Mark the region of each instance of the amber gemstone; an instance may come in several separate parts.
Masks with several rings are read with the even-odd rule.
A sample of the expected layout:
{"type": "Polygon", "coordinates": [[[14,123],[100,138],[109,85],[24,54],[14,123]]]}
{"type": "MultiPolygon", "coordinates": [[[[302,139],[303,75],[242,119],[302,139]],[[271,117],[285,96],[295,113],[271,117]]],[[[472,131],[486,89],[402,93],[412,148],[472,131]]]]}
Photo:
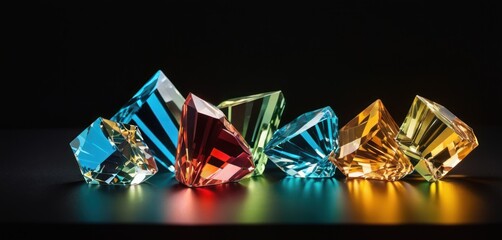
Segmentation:
{"type": "Polygon", "coordinates": [[[360,178],[395,181],[401,178],[412,172],[413,167],[409,159],[400,148],[395,138],[398,132],[398,126],[380,100],[377,100],[339,130],[339,141],[340,147],[338,152],[333,151],[330,155],[330,160],[349,178],[360,178]]]}

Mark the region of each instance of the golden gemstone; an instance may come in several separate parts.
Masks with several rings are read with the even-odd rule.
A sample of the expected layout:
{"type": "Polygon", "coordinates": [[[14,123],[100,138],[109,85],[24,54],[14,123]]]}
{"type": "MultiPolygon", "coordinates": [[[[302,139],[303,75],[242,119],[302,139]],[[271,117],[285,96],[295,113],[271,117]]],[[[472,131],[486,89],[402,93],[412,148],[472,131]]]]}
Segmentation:
{"type": "Polygon", "coordinates": [[[380,100],[377,100],[339,130],[339,141],[340,147],[338,152],[333,151],[330,155],[329,159],[349,178],[359,178],[394,181],[400,179],[413,171],[413,167],[410,161],[399,147],[395,138],[398,132],[398,127],[380,100]]]}
{"type": "Polygon", "coordinates": [[[397,139],[401,148],[410,159],[415,166],[415,170],[423,176],[428,181],[436,181],[443,177],[475,148],[479,145],[472,129],[443,106],[417,95],[414,100],[410,109],[400,129],[397,139]]]}

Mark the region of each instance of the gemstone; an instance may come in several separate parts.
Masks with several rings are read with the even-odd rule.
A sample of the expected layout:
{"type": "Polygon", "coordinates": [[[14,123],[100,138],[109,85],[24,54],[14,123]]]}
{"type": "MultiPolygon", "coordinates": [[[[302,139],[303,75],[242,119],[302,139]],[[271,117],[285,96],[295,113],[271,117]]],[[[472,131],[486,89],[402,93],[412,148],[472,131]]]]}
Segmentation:
{"type": "Polygon", "coordinates": [[[278,128],[283,111],[285,107],[285,100],[281,91],[275,91],[230,99],[222,102],[218,106],[226,115],[232,124],[242,135],[251,147],[252,154],[256,168],[253,173],[254,176],[263,174],[268,159],[264,152],[264,148],[271,138],[273,134],[278,128]]]}
{"type": "Polygon", "coordinates": [[[101,118],[98,118],[70,143],[73,152],[80,168],[81,173],[87,183],[107,185],[118,184],[138,184],[143,182],[155,174],[158,170],[154,159],[150,152],[148,147],[144,142],[140,130],[134,125],[124,124],[101,118]]]}
{"type": "Polygon", "coordinates": [[[415,170],[420,174],[428,181],[437,181],[443,177],[469,154],[472,150],[478,146],[478,141],[472,129],[447,109],[441,105],[432,101],[417,95],[414,100],[410,109],[400,129],[397,139],[401,148],[415,166],[415,170]]]}
{"type": "Polygon", "coordinates": [[[329,107],[325,107],[301,115],[291,122],[281,128],[273,134],[272,138],[265,148],[265,153],[270,159],[274,163],[283,171],[287,174],[295,177],[310,178],[332,177],[335,172],[335,167],[328,159],[330,152],[338,148],[338,119],[333,110],[329,107]]]}
{"type": "Polygon", "coordinates": [[[184,101],[183,97],[163,72],[159,70],[116,114],[110,119],[117,122],[136,124],[139,127],[144,135],[144,139],[158,163],[172,172],[174,172],[174,166],[176,147],[178,136],[179,123],[181,115],[181,108],[184,101]]]}
{"type": "Polygon", "coordinates": [[[213,105],[205,101],[193,94],[189,94],[183,106],[175,166],[175,177],[181,183],[191,187],[198,187],[238,181],[252,174],[255,168],[249,146],[242,136],[226,118],[223,112],[213,105]]]}
{"type": "Polygon", "coordinates": [[[330,154],[330,159],[347,178],[359,178],[394,181],[400,179],[413,171],[413,167],[410,161],[399,147],[395,138],[398,132],[398,126],[380,100],[376,100],[362,112],[340,129],[339,138],[340,148],[338,152],[334,151],[330,154]]]}

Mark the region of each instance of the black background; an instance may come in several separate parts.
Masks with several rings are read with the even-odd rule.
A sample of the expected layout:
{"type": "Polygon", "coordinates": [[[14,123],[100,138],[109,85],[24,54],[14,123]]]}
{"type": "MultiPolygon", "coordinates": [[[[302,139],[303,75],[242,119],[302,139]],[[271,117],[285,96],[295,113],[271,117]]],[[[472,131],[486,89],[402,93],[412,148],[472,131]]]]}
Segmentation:
{"type": "Polygon", "coordinates": [[[379,97],[399,124],[403,119],[415,95],[419,94],[445,106],[472,127],[484,125],[501,125],[492,115],[500,106],[500,85],[502,61],[500,7],[493,2],[477,2],[426,3],[421,1],[346,1],[323,5],[312,3],[257,4],[253,2],[209,2],[178,1],[149,4],[138,1],[118,4],[106,1],[92,4],[85,2],[69,4],[65,3],[37,2],[0,7],[2,40],[1,49],[4,110],[9,114],[1,118],[3,128],[20,128],[87,127],[97,116],[110,117],[159,69],[163,70],[184,96],[190,91],[215,104],[229,98],[279,89],[284,92],[287,104],[282,123],[289,122],[302,113],[328,105],[334,109],[343,125],[379,97]]]}
{"type": "MultiPolygon", "coordinates": [[[[343,125],[379,97],[400,125],[415,95],[419,94],[445,106],[476,130],[482,147],[456,168],[454,172],[471,176],[500,177],[500,163],[497,152],[500,121],[495,116],[500,109],[500,82],[502,75],[502,8],[495,1],[445,2],[403,1],[337,1],[330,4],[307,3],[259,4],[254,1],[234,3],[228,2],[165,1],[153,4],[136,1],[129,3],[107,1],[62,3],[39,1],[28,3],[2,3],[0,7],[0,78],[3,102],[0,129],[37,128],[76,128],[70,131],[38,130],[4,130],[1,146],[4,152],[0,185],[2,222],[40,220],[51,222],[59,216],[68,221],[68,209],[78,209],[72,191],[85,188],[67,144],[75,135],[99,116],[110,117],[159,69],[163,70],[184,96],[190,91],[215,104],[225,99],[279,89],[284,92],[287,103],[282,122],[286,123],[305,112],[328,105],[334,109],[343,125]]],[[[352,225],[300,226],[272,226],[256,227],[241,237],[273,233],[306,236],[343,233],[353,236],[382,236],[398,238],[419,232],[424,236],[464,238],[484,232],[481,225],[467,226],[364,226],[352,225]]],[[[156,225],[143,226],[123,225],[75,225],[63,228],[83,232],[93,230],[113,236],[162,232],[167,236],[193,234],[234,237],[242,227],[214,229],[156,225]]],[[[491,200],[484,204],[496,213],[500,197],[487,190],[483,195],[491,200]]],[[[21,228],[6,227],[18,235],[32,225],[13,225],[21,228]]],[[[51,236],[62,228],[41,226],[51,236]]],[[[500,225],[492,225],[488,229],[497,231],[500,225]]],[[[105,188],[104,192],[109,195],[112,190],[105,188]]],[[[488,181],[472,178],[474,182],[488,181]]]]}

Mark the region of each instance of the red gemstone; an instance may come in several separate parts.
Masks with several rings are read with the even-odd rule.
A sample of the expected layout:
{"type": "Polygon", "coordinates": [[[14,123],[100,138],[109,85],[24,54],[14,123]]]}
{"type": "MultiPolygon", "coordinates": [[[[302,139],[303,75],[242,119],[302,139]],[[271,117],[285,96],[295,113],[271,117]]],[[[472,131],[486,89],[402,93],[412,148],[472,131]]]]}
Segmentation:
{"type": "Polygon", "coordinates": [[[237,181],[251,174],[255,168],[249,146],[241,135],[226,118],[223,112],[211,104],[190,93],[186,99],[182,109],[182,115],[179,133],[175,167],[176,179],[181,183],[191,187],[196,187],[205,186],[237,181]]]}

